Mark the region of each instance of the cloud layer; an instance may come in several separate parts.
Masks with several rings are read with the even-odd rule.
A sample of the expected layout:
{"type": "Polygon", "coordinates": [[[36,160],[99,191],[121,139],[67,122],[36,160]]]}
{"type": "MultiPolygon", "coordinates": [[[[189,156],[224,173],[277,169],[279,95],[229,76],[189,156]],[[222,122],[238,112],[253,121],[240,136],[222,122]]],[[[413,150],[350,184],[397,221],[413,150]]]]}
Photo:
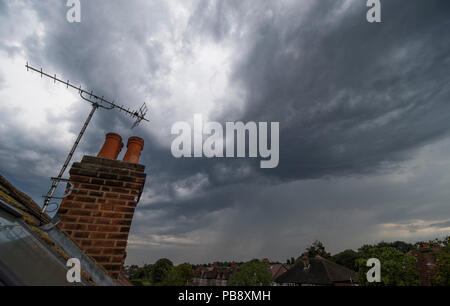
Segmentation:
{"type": "Polygon", "coordinates": [[[321,239],[333,252],[380,240],[402,239],[413,240],[448,234],[448,158],[450,115],[449,97],[450,37],[442,34],[449,28],[450,5],[446,0],[416,1],[383,0],[381,24],[370,24],[365,19],[367,8],[364,1],[135,1],[125,4],[119,1],[82,1],[82,23],[72,25],[66,21],[65,1],[0,1],[0,97],[1,115],[0,172],[39,201],[48,186],[47,177],[55,175],[90,109],[73,94],[26,72],[23,66],[27,60],[109,98],[137,108],[145,101],[150,107],[151,122],[131,131],[131,120],[117,112],[98,111],[74,159],[98,152],[106,132],[118,132],[125,138],[134,134],[146,138],[142,161],[148,168],[148,182],[134,219],[128,254],[129,263],[151,262],[160,257],[168,257],[178,262],[186,261],[243,260],[261,256],[281,260],[298,253],[314,239],[321,239]],[[192,121],[194,112],[214,121],[280,121],[280,163],[277,169],[260,169],[258,161],[245,159],[175,159],[170,155],[171,127],[177,120],[192,121]]]}

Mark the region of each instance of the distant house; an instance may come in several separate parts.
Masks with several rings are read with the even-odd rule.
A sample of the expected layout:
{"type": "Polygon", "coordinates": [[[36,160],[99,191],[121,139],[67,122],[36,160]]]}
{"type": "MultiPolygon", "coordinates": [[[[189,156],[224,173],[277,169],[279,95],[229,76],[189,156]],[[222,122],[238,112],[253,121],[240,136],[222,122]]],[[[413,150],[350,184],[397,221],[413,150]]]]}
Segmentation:
{"type": "MultiPolygon", "coordinates": [[[[193,286],[227,286],[230,277],[235,273],[239,271],[239,267],[236,263],[232,263],[231,267],[225,268],[220,268],[214,263],[212,267],[206,267],[202,265],[195,270],[193,280],[191,284],[193,286]]],[[[267,267],[273,278],[274,279],[280,276],[290,269],[290,267],[282,264],[270,264],[268,260],[263,262],[267,263],[267,267]]]]}
{"type": "Polygon", "coordinates": [[[230,276],[239,271],[237,266],[234,262],[231,267],[225,268],[220,268],[215,264],[211,267],[199,266],[195,271],[193,280],[191,284],[193,286],[227,286],[230,276]]]}
{"type": "Polygon", "coordinates": [[[440,251],[439,245],[431,245],[427,243],[422,243],[417,250],[410,251],[410,254],[417,258],[416,266],[419,273],[419,280],[421,286],[432,286],[432,279],[438,270],[438,266],[436,260],[436,256],[432,253],[440,251]]]}
{"type": "Polygon", "coordinates": [[[122,146],[121,137],[116,134],[108,134],[102,149],[97,157],[84,156],[82,161],[74,163],[70,171],[70,180],[73,185],[71,193],[62,201],[56,217],[52,219],[46,213],[42,213],[39,205],[0,175],[0,285],[131,285],[123,272],[127,241],[134,211],[142,191],[145,180],[144,166],[138,164],[139,156],[144,142],[136,137],[130,139],[126,156],[123,162],[116,159],[122,146]],[[72,267],[66,267],[69,258],[79,259],[81,271],[81,283],[68,283],[67,272],[72,267]]]}
{"type": "Polygon", "coordinates": [[[328,260],[320,256],[317,256],[313,258],[308,258],[307,256],[303,256],[302,261],[275,279],[275,283],[282,286],[348,286],[355,285],[355,272],[345,267],[328,260]]]}
{"type": "Polygon", "coordinates": [[[272,277],[272,279],[276,279],[280,276],[284,274],[286,272],[292,267],[287,265],[281,264],[269,264],[268,268],[271,273],[272,277]]]}

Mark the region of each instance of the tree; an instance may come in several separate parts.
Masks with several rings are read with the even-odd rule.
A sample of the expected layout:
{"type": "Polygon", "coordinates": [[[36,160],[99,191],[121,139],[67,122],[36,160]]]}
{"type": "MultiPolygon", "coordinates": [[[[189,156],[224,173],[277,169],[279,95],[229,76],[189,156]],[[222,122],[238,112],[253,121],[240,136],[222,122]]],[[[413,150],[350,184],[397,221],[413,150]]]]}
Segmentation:
{"type": "Polygon", "coordinates": [[[192,281],[192,280],[194,276],[194,271],[191,265],[187,263],[183,263],[176,267],[177,272],[180,276],[183,282],[183,285],[185,285],[192,281]]]}
{"type": "Polygon", "coordinates": [[[436,260],[437,270],[435,274],[432,279],[432,284],[436,286],[450,286],[450,236],[449,236],[442,240],[435,239],[435,243],[440,247],[440,251],[433,251],[433,255],[435,256],[436,260]]]}
{"type": "Polygon", "coordinates": [[[383,285],[394,286],[410,286],[419,285],[419,275],[416,266],[416,258],[409,254],[405,254],[392,247],[381,247],[365,245],[359,249],[360,258],[356,260],[358,270],[357,275],[359,284],[363,286],[383,285]],[[381,283],[369,283],[367,280],[366,273],[371,268],[366,266],[367,262],[369,258],[376,258],[380,260],[381,264],[381,283]]]}
{"type": "Polygon", "coordinates": [[[160,259],[153,265],[151,273],[151,277],[153,282],[153,284],[158,285],[162,282],[173,267],[173,263],[170,260],[166,258],[161,258],[163,259],[160,259]]]}
{"type": "Polygon", "coordinates": [[[272,276],[268,269],[266,264],[256,259],[255,259],[243,264],[239,267],[239,271],[232,275],[228,281],[228,285],[233,286],[270,286],[273,282],[272,276]]]}
{"type": "Polygon", "coordinates": [[[192,280],[194,276],[194,271],[191,265],[187,263],[185,263],[175,267],[171,267],[161,283],[161,285],[166,286],[184,286],[188,284],[188,282],[192,281],[192,280]]]}
{"type": "Polygon", "coordinates": [[[329,259],[331,257],[330,253],[327,253],[323,244],[323,243],[317,240],[315,240],[310,247],[306,249],[307,252],[309,257],[315,257],[316,255],[320,255],[321,257],[329,259]]]}
{"type": "Polygon", "coordinates": [[[389,243],[383,241],[379,243],[378,242],[377,247],[392,247],[403,253],[407,253],[412,250],[416,247],[412,244],[401,241],[397,241],[389,243]]]}
{"type": "Polygon", "coordinates": [[[135,285],[140,286],[147,285],[151,285],[152,281],[151,277],[152,265],[150,264],[146,264],[142,267],[140,267],[136,265],[134,265],[127,267],[128,276],[131,282],[135,285]]]}
{"type": "Polygon", "coordinates": [[[356,271],[358,268],[356,264],[356,260],[361,257],[360,256],[356,251],[349,249],[348,249],[332,256],[330,259],[336,263],[346,267],[352,270],[356,271]]]}

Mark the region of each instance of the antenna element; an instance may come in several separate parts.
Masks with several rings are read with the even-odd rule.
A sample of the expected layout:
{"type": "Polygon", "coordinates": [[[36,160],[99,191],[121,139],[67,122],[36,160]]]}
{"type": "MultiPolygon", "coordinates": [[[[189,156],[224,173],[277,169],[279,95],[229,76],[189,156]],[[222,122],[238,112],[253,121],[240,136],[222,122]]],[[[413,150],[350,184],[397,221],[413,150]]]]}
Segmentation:
{"type": "Polygon", "coordinates": [[[145,103],[137,110],[130,110],[130,108],[126,108],[118,105],[105,99],[104,96],[100,97],[94,94],[93,91],[89,92],[85,91],[81,86],[77,87],[69,83],[69,80],[65,81],[58,78],[55,73],[53,76],[44,72],[41,67],[39,70],[31,66],[27,62],[26,67],[28,72],[29,70],[39,73],[41,77],[45,76],[53,80],[55,85],[58,82],[64,84],[68,88],[75,89],[79,93],[81,98],[91,104],[92,108],[80,132],[57,177],[55,178],[51,178],[52,184],[50,189],[47,194],[43,196],[45,198],[43,207],[41,212],[45,213],[51,199],[62,199],[70,195],[74,185],[67,179],[63,179],[62,177],[69,164],[71,159],[95,112],[99,108],[110,110],[113,109],[117,109],[124,112],[135,120],[131,128],[137,127],[141,121],[145,121],[149,122],[149,120],[145,118],[148,109],[145,103]],[[54,196],[54,194],[60,181],[66,181],[70,186],[68,193],[61,197],[54,196]]]}

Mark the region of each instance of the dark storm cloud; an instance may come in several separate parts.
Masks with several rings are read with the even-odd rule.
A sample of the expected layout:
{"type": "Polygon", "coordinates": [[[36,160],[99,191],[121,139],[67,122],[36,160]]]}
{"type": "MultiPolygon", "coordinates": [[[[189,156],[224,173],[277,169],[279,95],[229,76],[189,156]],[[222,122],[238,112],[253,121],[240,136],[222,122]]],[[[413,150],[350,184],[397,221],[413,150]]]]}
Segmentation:
{"type": "Polygon", "coordinates": [[[446,228],[450,227],[450,221],[446,221],[448,222],[443,222],[430,224],[430,227],[445,228],[446,228]]]}
{"type": "Polygon", "coordinates": [[[251,43],[248,53],[240,60],[233,75],[246,88],[248,96],[244,121],[280,121],[280,166],[267,174],[293,179],[347,174],[372,171],[382,162],[397,161],[407,158],[408,151],[447,134],[449,130],[450,107],[447,102],[450,92],[448,72],[450,68],[450,36],[440,34],[449,26],[450,5],[443,1],[422,2],[387,1],[383,3],[383,24],[369,24],[365,19],[366,6],[362,3],[353,3],[347,11],[336,14],[342,1],[316,1],[309,11],[300,18],[295,18],[295,13],[290,16],[275,16],[272,23],[263,23],[257,26],[258,35],[251,43]]]}
{"type": "MultiPolygon", "coordinates": [[[[240,27],[250,30],[242,39],[248,44],[236,52],[232,82],[246,90],[246,112],[238,118],[232,118],[225,113],[222,121],[280,121],[280,166],[262,173],[282,180],[372,172],[384,162],[404,160],[410,150],[446,134],[449,129],[448,82],[450,38],[438,34],[448,25],[448,5],[439,0],[428,3],[417,1],[406,6],[400,0],[383,4],[383,21],[381,25],[367,23],[365,19],[366,6],[362,3],[353,3],[347,10],[336,13],[342,7],[343,1],[315,1],[305,15],[303,2],[292,3],[289,11],[267,1],[257,6],[250,1],[201,1],[194,12],[185,37],[210,34],[216,42],[236,35],[240,27]]],[[[86,1],[83,5],[83,23],[75,25],[66,22],[64,12],[68,9],[60,3],[57,11],[51,6],[35,5],[43,19],[51,21],[51,27],[43,52],[36,52],[59,67],[68,78],[74,76],[98,91],[131,103],[141,100],[131,89],[135,86],[145,86],[151,93],[152,77],[159,71],[169,69],[159,56],[161,43],[145,44],[146,37],[160,28],[158,21],[167,13],[164,8],[158,8],[155,21],[141,25],[135,10],[115,3],[94,5],[86,1]],[[136,61],[136,57],[121,57],[125,42],[127,54],[142,54],[142,61],[136,61]],[[145,68],[134,71],[127,66],[145,68]],[[126,19],[131,24],[120,23],[126,19]]],[[[159,151],[153,146],[147,146],[145,155],[164,159],[165,171],[179,176],[205,172],[213,183],[218,179],[213,170],[214,164],[223,163],[235,171],[241,167],[241,163],[235,161],[175,160],[166,151],[159,151]]],[[[117,113],[101,113],[96,128],[106,131],[115,125],[120,130],[130,123],[117,113]]],[[[259,171],[256,163],[252,163],[253,171],[259,171]]],[[[99,142],[102,137],[97,137],[91,141],[99,142]]]]}
{"type": "MultiPolygon", "coordinates": [[[[447,135],[450,127],[450,76],[450,36],[444,35],[449,27],[450,4],[446,1],[383,1],[382,24],[367,24],[365,1],[352,1],[348,7],[344,1],[197,1],[181,38],[187,47],[180,52],[189,55],[189,46],[196,38],[203,42],[211,41],[218,45],[231,41],[234,45],[230,87],[242,89],[245,94],[243,114],[225,106],[217,121],[280,121],[280,163],[277,169],[261,170],[257,161],[226,159],[175,159],[148,129],[158,130],[153,122],[130,132],[131,120],[116,112],[98,112],[82,142],[79,151],[91,155],[99,151],[105,132],[116,131],[124,137],[139,135],[146,139],[141,162],[147,166],[148,180],[133,223],[133,235],[151,243],[128,252],[131,260],[137,262],[141,256],[153,259],[165,256],[181,261],[190,260],[197,262],[211,258],[224,259],[269,256],[279,259],[298,251],[313,239],[325,239],[336,251],[341,244],[350,247],[374,238],[370,233],[379,223],[408,221],[420,216],[427,220],[436,220],[445,215],[447,194],[439,187],[426,185],[435,174],[428,174],[428,180],[415,180],[409,185],[383,183],[376,180],[364,182],[349,177],[397,170],[397,163],[408,160],[417,149],[447,135]],[[208,242],[211,234],[215,242],[208,242]]],[[[82,1],[82,23],[73,25],[67,22],[65,1],[30,2],[45,30],[45,37],[31,36],[24,39],[24,49],[31,64],[48,66],[64,78],[136,108],[149,97],[163,99],[171,95],[154,84],[154,78],[171,73],[172,57],[166,56],[164,40],[178,40],[172,30],[170,10],[164,1],[135,1],[128,3],[105,1],[82,1]]],[[[27,137],[21,130],[2,137],[1,152],[13,152],[25,147],[32,148],[49,164],[60,164],[69,148],[55,148],[51,141],[41,142],[45,135],[27,137]]],[[[21,188],[37,197],[48,187],[40,173],[31,171],[25,180],[22,173],[36,166],[33,159],[16,160],[1,166],[21,188]]],[[[89,110],[89,105],[81,103],[66,118],[71,132],[77,134],[89,110]]],[[[160,131],[162,138],[173,138],[168,129],[160,131]]],[[[174,115],[169,109],[166,113],[169,127],[174,115]]],[[[150,113],[161,111],[150,106],[150,113]]],[[[5,39],[0,39],[0,49],[5,39]]]]}

